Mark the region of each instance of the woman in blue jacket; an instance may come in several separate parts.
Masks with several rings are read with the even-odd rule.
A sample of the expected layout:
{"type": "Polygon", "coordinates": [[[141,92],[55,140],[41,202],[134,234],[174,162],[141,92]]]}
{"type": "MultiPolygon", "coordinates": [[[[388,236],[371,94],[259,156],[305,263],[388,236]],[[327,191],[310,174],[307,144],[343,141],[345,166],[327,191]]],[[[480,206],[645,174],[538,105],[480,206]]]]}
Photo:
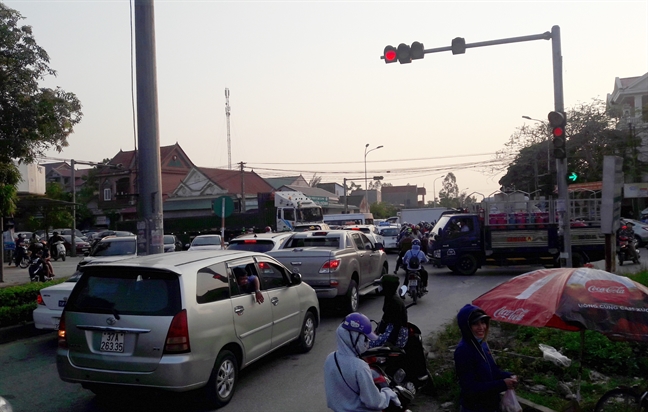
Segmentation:
{"type": "Polygon", "coordinates": [[[499,410],[500,398],[499,394],[508,389],[513,389],[517,384],[517,377],[508,372],[500,370],[493,358],[486,340],[488,334],[490,317],[480,308],[467,303],[459,312],[457,318],[462,337],[454,353],[455,367],[461,390],[460,397],[461,412],[495,412],[499,410]]]}

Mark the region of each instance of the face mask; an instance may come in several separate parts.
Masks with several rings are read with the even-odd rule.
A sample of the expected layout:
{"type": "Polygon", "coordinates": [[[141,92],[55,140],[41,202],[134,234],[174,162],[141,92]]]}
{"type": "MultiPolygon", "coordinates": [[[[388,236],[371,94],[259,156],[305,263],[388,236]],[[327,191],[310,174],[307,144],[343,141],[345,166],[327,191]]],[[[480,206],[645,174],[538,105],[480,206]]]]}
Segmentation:
{"type": "Polygon", "coordinates": [[[369,347],[369,341],[366,336],[362,334],[358,334],[358,337],[355,344],[355,349],[359,356],[360,355],[366,351],[369,347]]]}

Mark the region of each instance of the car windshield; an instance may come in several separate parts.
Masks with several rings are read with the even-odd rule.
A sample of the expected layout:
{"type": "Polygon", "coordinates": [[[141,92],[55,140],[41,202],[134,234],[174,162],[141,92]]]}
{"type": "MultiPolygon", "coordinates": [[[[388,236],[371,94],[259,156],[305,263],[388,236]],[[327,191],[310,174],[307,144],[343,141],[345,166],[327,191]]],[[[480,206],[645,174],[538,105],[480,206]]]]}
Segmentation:
{"type": "Polygon", "coordinates": [[[91,254],[91,256],[111,256],[134,255],[136,252],[136,242],[135,238],[131,239],[128,239],[124,241],[103,241],[99,242],[97,246],[91,254]]]}
{"type": "Polygon", "coordinates": [[[397,236],[399,232],[400,231],[396,228],[388,228],[390,229],[385,229],[381,230],[380,234],[383,236],[397,236]]]}
{"type": "Polygon", "coordinates": [[[164,238],[164,244],[174,244],[175,242],[174,236],[172,235],[165,235],[164,238]]]}
{"type": "Polygon", "coordinates": [[[263,253],[272,250],[274,246],[274,242],[270,240],[241,240],[237,241],[231,240],[227,249],[230,250],[241,250],[258,252],[263,253]]]}
{"type": "Polygon", "coordinates": [[[216,245],[221,245],[221,237],[219,236],[210,236],[206,237],[195,237],[192,243],[192,246],[216,245]]]}
{"type": "Polygon", "coordinates": [[[322,221],[323,219],[322,209],[319,207],[313,207],[311,208],[304,208],[298,209],[301,215],[302,221],[307,222],[313,222],[322,221]]]}

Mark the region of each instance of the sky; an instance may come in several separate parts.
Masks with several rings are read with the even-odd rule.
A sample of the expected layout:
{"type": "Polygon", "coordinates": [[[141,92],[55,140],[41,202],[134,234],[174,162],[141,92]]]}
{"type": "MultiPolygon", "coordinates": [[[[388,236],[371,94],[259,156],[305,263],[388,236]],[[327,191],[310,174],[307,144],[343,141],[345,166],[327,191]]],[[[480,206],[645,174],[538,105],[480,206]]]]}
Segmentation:
{"type": "MultiPolygon", "coordinates": [[[[428,49],[450,46],[452,38],[461,37],[470,43],[540,34],[560,26],[565,108],[603,98],[613,91],[615,78],[642,76],[648,71],[648,0],[636,1],[165,1],[154,1],[160,146],[179,144],[196,166],[229,168],[225,89],[229,89],[231,158],[232,169],[240,162],[263,177],[303,175],[308,181],[316,174],[325,182],[342,182],[344,177],[364,186],[365,163],[368,176],[381,176],[392,185],[414,185],[427,188],[426,202],[441,189],[444,174],[453,172],[459,189],[479,199],[498,190],[500,176],[489,165],[518,127],[536,124],[521,116],[544,120],[554,106],[551,41],[543,40],[466,49],[466,54],[430,53],[410,64],[385,64],[381,57],[385,46],[419,41],[428,49]]],[[[62,152],[48,151],[48,158],[98,161],[135,148],[131,71],[131,4],[128,0],[81,1],[3,1],[25,17],[23,23],[32,26],[37,43],[47,51],[57,76],[46,79],[42,86],[59,87],[78,95],[84,115],[62,152]]]]}

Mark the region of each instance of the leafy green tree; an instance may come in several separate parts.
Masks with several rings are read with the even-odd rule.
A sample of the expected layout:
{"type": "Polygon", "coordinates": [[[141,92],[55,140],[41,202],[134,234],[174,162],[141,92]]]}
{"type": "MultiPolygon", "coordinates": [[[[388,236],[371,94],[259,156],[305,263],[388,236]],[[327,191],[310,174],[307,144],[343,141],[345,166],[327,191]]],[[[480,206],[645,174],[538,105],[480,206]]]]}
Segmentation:
{"type": "MultiPolygon", "coordinates": [[[[12,159],[30,163],[51,147],[59,151],[68,145],[67,138],[82,116],[80,103],[75,95],[61,89],[40,88],[38,83],[47,77],[56,75],[55,71],[49,67],[49,57],[45,50],[38,45],[33,35],[31,26],[22,26],[18,23],[24,16],[0,2],[0,169],[7,171],[13,167],[12,159]]],[[[5,186],[15,186],[18,182],[12,177],[13,173],[0,173],[0,208],[0,215],[7,216],[13,213],[9,206],[16,203],[16,193],[5,186]]]]}
{"type": "Polygon", "coordinates": [[[376,219],[384,219],[392,216],[396,216],[398,209],[393,205],[389,203],[385,202],[378,202],[370,205],[370,211],[376,219]]]}

